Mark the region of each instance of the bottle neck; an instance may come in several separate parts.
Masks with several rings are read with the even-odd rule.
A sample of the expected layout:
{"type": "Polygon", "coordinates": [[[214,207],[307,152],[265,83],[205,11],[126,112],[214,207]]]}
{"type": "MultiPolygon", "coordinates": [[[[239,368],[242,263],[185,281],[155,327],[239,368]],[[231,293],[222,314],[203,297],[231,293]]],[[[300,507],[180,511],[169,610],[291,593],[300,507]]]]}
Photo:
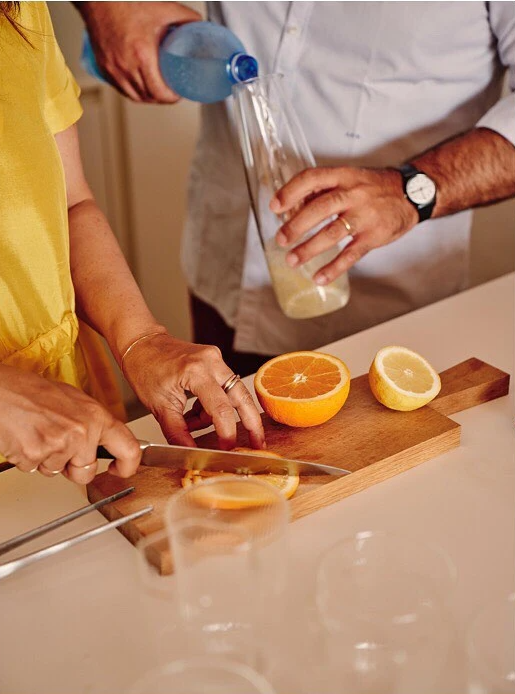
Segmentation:
{"type": "Polygon", "coordinates": [[[256,59],[252,56],[242,53],[234,53],[228,61],[228,72],[230,80],[235,84],[241,82],[245,82],[255,78],[258,76],[258,64],[256,59]]]}

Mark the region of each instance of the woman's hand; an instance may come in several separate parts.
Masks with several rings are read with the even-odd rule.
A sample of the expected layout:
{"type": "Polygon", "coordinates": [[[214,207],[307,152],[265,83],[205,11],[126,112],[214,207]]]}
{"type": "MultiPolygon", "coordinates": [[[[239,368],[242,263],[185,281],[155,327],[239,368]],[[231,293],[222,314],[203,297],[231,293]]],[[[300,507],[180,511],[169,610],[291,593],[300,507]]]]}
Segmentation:
{"type": "Polygon", "coordinates": [[[82,485],[91,481],[96,473],[96,450],[98,445],[103,445],[110,451],[115,459],[108,470],[119,477],[128,477],[135,473],[141,459],[141,452],[137,441],[127,427],[113,417],[104,407],[81,391],[67,384],[51,381],[32,373],[27,373],[14,368],[0,365],[0,453],[23,472],[33,472],[37,470],[44,475],[50,477],[60,472],[69,479],[82,485]]]}
{"type": "Polygon", "coordinates": [[[157,419],[168,442],[188,446],[196,446],[190,432],[213,424],[218,435],[220,448],[227,451],[236,445],[236,422],[234,410],[237,411],[244,426],[248,431],[250,443],[253,448],[263,448],[265,444],[264,433],[261,418],[251,395],[241,380],[226,393],[221,387],[233,373],[223,360],[219,349],[214,346],[199,345],[182,341],[163,333],[141,341],[129,352],[124,360],[124,374],[143,404],[147,406],[157,419]],[[187,400],[187,390],[199,399],[185,416],[184,411],[187,400]]]}
{"type": "Polygon", "coordinates": [[[319,232],[287,254],[286,260],[291,267],[299,266],[332,247],[349,235],[353,237],[351,241],[332,262],[321,268],[313,278],[318,285],[326,285],[348,270],[370,250],[390,243],[409,231],[418,221],[416,210],[404,197],[400,173],[392,169],[360,169],[348,167],[307,169],[294,177],[276,193],[269,206],[275,214],[292,214],[279,230],[276,237],[278,245],[287,246],[296,242],[307,232],[336,214],[336,219],[325,225],[319,232]]]}

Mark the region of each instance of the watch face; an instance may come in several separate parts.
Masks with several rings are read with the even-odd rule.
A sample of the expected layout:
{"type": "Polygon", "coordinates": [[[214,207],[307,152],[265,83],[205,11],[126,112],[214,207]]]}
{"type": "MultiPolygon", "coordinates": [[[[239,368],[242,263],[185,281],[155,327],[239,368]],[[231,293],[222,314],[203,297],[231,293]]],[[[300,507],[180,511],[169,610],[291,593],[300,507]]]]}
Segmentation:
{"type": "Polygon", "coordinates": [[[424,205],[429,203],[434,199],[436,192],[436,187],[434,182],[426,175],[422,173],[418,173],[406,183],[406,194],[411,201],[418,205],[424,205]]]}

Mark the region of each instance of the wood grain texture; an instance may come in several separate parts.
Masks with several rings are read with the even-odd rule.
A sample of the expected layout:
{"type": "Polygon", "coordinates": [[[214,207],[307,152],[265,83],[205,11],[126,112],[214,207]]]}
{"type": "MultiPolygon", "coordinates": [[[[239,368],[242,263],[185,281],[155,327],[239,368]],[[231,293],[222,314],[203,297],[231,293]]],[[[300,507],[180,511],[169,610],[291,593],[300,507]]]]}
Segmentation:
{"type": "Polygon", "coordinates": [[[437,398],[427,406],[445,415],[449,415],[497,398],[506,395],[509,389],[510,375],[476,358],[473,357],[441,373],[442,387],[437,398]]]}
{"type": "MultiPolygon", "coordinates": [[[[302,477],[298,490],[289,502],[292,521],[300,518],[407,470],[427,460],[458,446],[460,441],[460,426],[446,415],[508,394],[509,375],[477,359],[472,358],[443,372],[441,393],[430,405],[412,412],[398,412],[387,409],[377,402],[370,391],[367,374],[352,379],[348,400],[338,414],[323,425],[304,429],[294,429],[277,423],[262,415],[268,447],[286,457],[332,465],[350,470],[353,474],[337,478],[326,476],[302,477]]],[[[88,486],[88,499],[95,501],[132,485],[136,488],[134,493],[101,509],[106,518],[112,520],[152,503],[153,513],[118,528],[132,544],[163,527],[166,502],[181,486],[182,471],[143,467],[131,479],[122,480],[105,473],[99,475],[88,486]]],[[[155,552],[155,562],[163,574],[173,570],[169,551],[155,552]]],[[[216,434],[210,433],[196,439],[200,447],[217,448],[216,434]]],[[[247,445],[246,431],[238,424],[238,445],[247,445]]]]}

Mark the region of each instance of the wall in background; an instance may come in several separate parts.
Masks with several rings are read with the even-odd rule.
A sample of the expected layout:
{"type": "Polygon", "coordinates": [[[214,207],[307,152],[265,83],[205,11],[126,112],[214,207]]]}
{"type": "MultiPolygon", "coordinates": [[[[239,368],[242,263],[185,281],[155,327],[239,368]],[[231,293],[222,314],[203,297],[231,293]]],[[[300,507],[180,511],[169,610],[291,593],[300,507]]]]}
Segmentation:
{"type": "MultiPolygon", "coordinates": [[[[80,68],[79,59],[81,44],[82,20],[69,2],[49,2],[56,33],[64,54],[81,87],[84,115],[79,124],[85,170],[98,201],[113,226],[148,303],[159,320],[177,337],[188,340],[191,336],[186,287],[180,268],[179,253],[186,203],[187,177],[199,122],[198,105],[185,101],[173,106],[136,105],[90,77],[80,68]]],[[[473,230],[471,275],[473,284],[479,284],[515,269],[515,201],[511,200],[476,212],[473,230]]],[[[189,2],[196,10],[203,11],[203,2],[189,2]]],[[[124,385],[127,402],[134,397],[129,388],[124,385]]]]}

